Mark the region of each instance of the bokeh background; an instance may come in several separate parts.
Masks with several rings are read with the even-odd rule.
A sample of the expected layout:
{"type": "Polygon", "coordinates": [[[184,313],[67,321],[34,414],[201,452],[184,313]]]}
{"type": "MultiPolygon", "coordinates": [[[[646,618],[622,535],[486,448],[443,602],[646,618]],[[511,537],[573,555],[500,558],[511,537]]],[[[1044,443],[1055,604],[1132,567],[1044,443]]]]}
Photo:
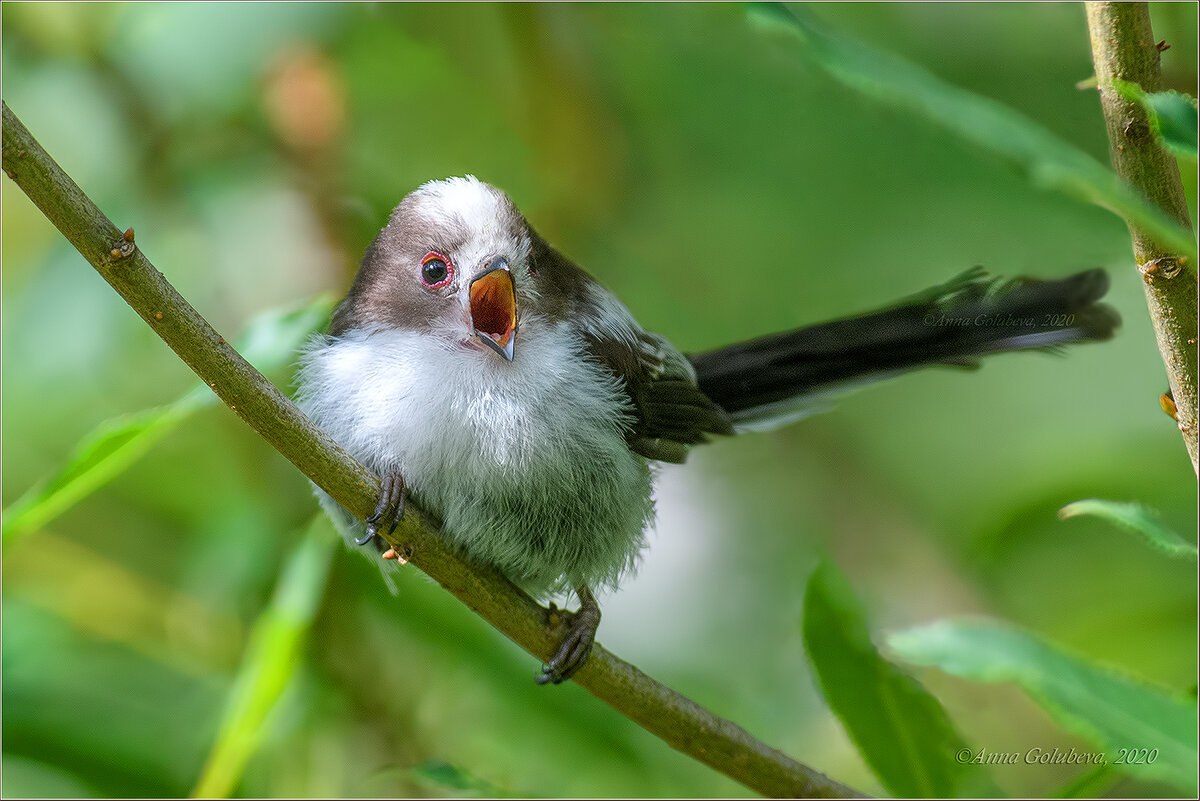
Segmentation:
{"type": "MultiPolygon", "coordinates": [[[[3,97],[45,147],[212,323],[232,339],[256,313],[346,289],[361,252],[399,198],[427,179],[471,173],[505,188],[543,234],[617,292],[642,322],[690,351],[879,306],[981,263],[994,272],[1052,277],[1104,265],[1124,324],[1114,342],[1074,349],[1063,359],[1034,353],[996,358],[976,373],[932,369],[846,398],[834,412],[778,432],[720,441],[661,473],[658,524],[639,574],[605,599],[601,640],[618,654],[777,747],[866,792],[883,792],[816,691],[799,637],[804,582],[819,556],[829,555],[850,578],[880,632],[957,614],[984,614],[1023,625],[1082,654],[1175,689],[1195,687],[1197,633],[1195,567],[1169,561],[1098,520],[1056,521],[1057,508],[1085,496],[1143,501],[1186,537],[1196,530],[1196,484],[1178,434],[1156,400],[1166,387],[1123,222],[1105,211],[1036,189],[1026,178],[925,121],[858,96],[763,40],[737,5],[3,4],[3,97]]],[[[216,405],[192,417],[129,470],[57,519],[3,545],[3,790],[6,795],[181,795],[195,787],[254,623],[268,602],[291,544],[316,509],[306,481],[227,410],[216,405]]],[[[241,795],[742,795],[748,791],[672,750],[575,686],[535,687],[536,663],[415,570],[389,596],[372,565],[339,548],[301,661],[236,789],[241,795]]],[[[3,498],[6,507],[65,462],[78,438],[108,418],[170,401],[194,385],[193,375],[116,296],[8,180],[3,181],[3,498]]],[[[1075,87],[1092,73],[1082,5],[836,5],[811,7],[833,29],[911,59],[952,83],[1008,104],[1107,163],[1107,143],[1095,91],[1075,87]]],[[[971,744],[991,750],[1086,747],[1013,688],[972,683],[919,671],[971,744]]],[[[1168,86],[1196,92],[1196,5],[1153,6],[1168,86]]],[[[993,772],[1006,792],[1047,794],[1079,774],[1079,767],[1016,765],[993,772]]],[[[1108,791],[1124,795],[1167,791],[1123,780],[1108,791]]],[[[1184,176],[1195,209],[1195,174],[1184,176]]]]}

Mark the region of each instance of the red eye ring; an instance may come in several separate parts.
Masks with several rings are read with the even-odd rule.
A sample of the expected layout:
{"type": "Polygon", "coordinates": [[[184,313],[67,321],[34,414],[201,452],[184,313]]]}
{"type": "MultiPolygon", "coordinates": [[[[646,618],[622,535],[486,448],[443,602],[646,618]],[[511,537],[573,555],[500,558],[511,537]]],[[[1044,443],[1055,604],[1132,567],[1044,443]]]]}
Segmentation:
{"type": "Polygon", "coordinates": [[[426,287],[432,289],[438,289],[448,285],[454,278],[454,269],[452,263],[448,257],[436,251],[430,251],[421,261],[421,280],[426,287]],[[440,263],[440,268],[433,263],[440,263]]]}

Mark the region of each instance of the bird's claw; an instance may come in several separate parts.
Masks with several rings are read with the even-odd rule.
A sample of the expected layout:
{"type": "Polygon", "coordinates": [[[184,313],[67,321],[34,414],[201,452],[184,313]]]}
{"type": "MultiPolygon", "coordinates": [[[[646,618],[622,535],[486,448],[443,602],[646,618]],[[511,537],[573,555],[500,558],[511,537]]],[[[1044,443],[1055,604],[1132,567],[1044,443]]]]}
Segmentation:
{"type": "Polygon", "coordinates": [[[403,478],[399,472],[391,471],[383,477],[379,501],[372,515],[366,518],[366,527],[364,535],[355,539],[355,544],[361,546],[370,543],[382,532],[389,536],[396,528],[403,517],[407,496],[407,490],[403,478]]]}
{"type": "Polygon", "coordinates": [[[586,663],[592,649],[600,619],[600,609],[590,597],[583,602],[579,611],[570,617],[566,636],[555,654],[543,667],[541,674],[535,677],[535,681],[540,685],[551,683],[558,684],[570,678],[586,663]]]}

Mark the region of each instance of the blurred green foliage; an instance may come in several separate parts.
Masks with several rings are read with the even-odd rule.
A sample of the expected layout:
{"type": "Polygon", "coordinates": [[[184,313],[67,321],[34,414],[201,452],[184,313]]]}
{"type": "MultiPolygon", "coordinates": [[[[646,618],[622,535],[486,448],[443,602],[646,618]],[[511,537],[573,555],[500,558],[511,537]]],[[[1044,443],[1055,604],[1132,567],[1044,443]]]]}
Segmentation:
{"type": "Polygon", "coordinates": [[[248,639],[243,661],[231,690],[223,719],[201,777],[194,788],[195,797],[228,797],[238,786],[247,761],[261,744],[266,732],[264,724],[295,675],[301,654],[324,593],[332,553],[338,542],[338,534],[324,513],[319,512],[297,546],[291,550],[269,605],[257,619],[248,639]]]}
{"type": "Polygon", "coordinates": [[[823,694],[866,759],[891,794],[904,798],[941,798],[963,796],[991,796],[997,793],[986,785],[987,774],[954,758],[968,747],[937,700],[908,675],[882,657],[872,643],[865,613],[845,579],[830,562],[821,562],[814,570],[805,593],[804,640],[807,656],[813,666],[823,694]]]}
{"type": "Polygon", "coordinates": [[[1165,245],[1193,259],[1197,256],[1193,231],[1183,228],[1145,198],[1121,182],[1113,171],[1081,150],[1053,135],[1048,129],[992,99],[957,88],[913,64],[847,38],[825,33],[808,12],[800,13],[781,4],[754,4],[749,11],[766,27],[789,32],[794,50],[808,56],[834,79],[879,101],[907,108],[1001,158],[1026,175],[1035,186],[1059,191],[1110,210],[1152,234],[1165,245]]]}
{"type": "MultiPolygon", "coordinates": [[[[982,681],[1013,681],[1035,697],[1057,719],[1099,746],[1084,753],[1104,753],[1110,769],[1147,777],[1159,777],[1192,794],[1196,792],[1197,713],[1195,700],[1177,691],[1166,691],[1099,667],[1018,630],[1006,626],[976,621],[942,621],[890,636],[888,645],[904,658],[918,664],[937,666],[949,673],[982,681]],[[1155,745],[1129,745],[1135,742],[1155,745]]],[[[1027,748],[1021,759],[1040,759],[1027,748]]]]}
{"type": "MultiPolygon", "coordinates": [[[[694,350],[881,305],[982,263],[994,273],[1057,276],[1088,266],[1108,266],[1124,326],[1114,342],[1074,349],[1065,357],[1001,356],[975,374],[931,370],[850,397],[833,413],[775,433],[719,442],[660,472],[658,528],[639,575],[607,599],[601,639],[617,653],[784,751],[865,792],[883,792],[809,675],[800,625],[804,578],[824,552],[844,570],[879,631],[975,612],[1009,621],[1069,650],[1179,691],[1195,688],[1197,619],[1194,563],[1163,558],[1097,518],[1057,522],[1056,509],[1086,496],[1142,502],[1184,536],[1196,529],[1196,485],[1176,430],[1156,402],[1165,384],[1123,223],[1107,212],[1037,188],[1027,176],[925,119],[832,82],[824,70],[772,45],[736,5],[3,4],[4,99],[118,226],[135,225],[140,247],[227,337],[263,311],[346,289],[361,251],[397,200],[424,180],[470,172],[505,188],[542,233],[614,289],[645,325],[694,350]]],[[[306,481],[223,408],[197,410],[108,486],[4,548],[3,790],[6,795],[187,795],[201,777],[250,643],[314,505],[306,481]]],[[[337,549],[317,617],[236,789],[240,795],[739,795],[747,791],[659,742],[576,687],[535,687],[533,662],[421,575],[406,572],[393,599],[369,562],[337,549]]],[[[79,440],[102,421],[179,398],[195,379],[7,180],[3,182],[3,506],[66,465],[79,440]]],[[[1092,73],[1080,5],[843,4],[808,7],[826,27],[916,63],[947,83],[1006,104],[1104,163],[1108,149],[1095,91],[1074,88],[1092,73]]],[[[970,745],[997,751],[1088,747],[1013,687],[972,683],[931,669],[918,674],[970,745]]],[[[1195,91],[1196,6],[1153,6],[1168,89],[1195,91]]],[[[1086,776],[1078,765],[996,765],[991,776],[1007,794],[1044,794],[1086,776]]],[[[1174,793],[1149,779],[1119,777],[1103,789],[1121,795],[1174,793]]],[[[1194,165],[1181,172],[1195,209],[1194,165]]]]}
{"type": "MultiPolygon", "coordinates": [[[[215,404],[219,399],[202,383],[168,404],[104,421],[82,438],[61,469],[5,508],[2,531],[5,544],[26,533],[44,527],[56,517],[127,470],[161,440],[206,405],[215,404]]],[[[328,321],[333,305],[331,297],[321,296],[314,301],[294,310],[270,310],[255,317],[236,345],[239,353],[261,371],[272,372],[293,361],[297,349],[328,321]]]]}
{"type": "Polygon", "coordinates": [[[1064,520],[1083,515],[1098,517],[1139,535],[1150,545],[1169,557],[1197,560],[1199,554],[1196,545],[1185,540],[1176,533],[1163,525],[1154,511],[1136,503],[1121,503],[1091,499],[1071,503],[1059,510],[1059,518],[1064,520]]]}

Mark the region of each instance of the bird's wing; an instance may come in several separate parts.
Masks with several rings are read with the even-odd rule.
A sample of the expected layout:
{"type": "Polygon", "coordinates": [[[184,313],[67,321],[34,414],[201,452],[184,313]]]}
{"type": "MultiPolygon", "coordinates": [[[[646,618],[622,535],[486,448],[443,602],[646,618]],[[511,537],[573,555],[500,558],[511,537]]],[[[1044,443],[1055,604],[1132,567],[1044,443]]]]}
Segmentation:
{"type": "Polygon", "coordinates": [[[687,358],[662,337],[645,331],[616,297],[584,271],[542,241],[538,241],[532,251],[532,265],[538,274],[563,291],[562,296],[572,307],[564,310],[579,326],[589,355],[621,381],[630,402],[633,422],[625,436],[631,450],[647,458],[676,463],[684,462],[690,446],[705,442],[709,434],[733,435],[734,430],[726,412],[698,388],[694,370],[687,358]]]}
{"type": "Polygon", "coordinates": [[[666,462],[683,463],[690,446],[706,442],[709,434],[732,435],[734,431],[728,415],[696,386],[694,376],[683,357],[660,337],[643,332],[637,346],[605,335],[588,332],[585,337],[591,357],[620,379],[629,398],[634,420],[626,436],[630,449],[644,457],[666,462]]]}

